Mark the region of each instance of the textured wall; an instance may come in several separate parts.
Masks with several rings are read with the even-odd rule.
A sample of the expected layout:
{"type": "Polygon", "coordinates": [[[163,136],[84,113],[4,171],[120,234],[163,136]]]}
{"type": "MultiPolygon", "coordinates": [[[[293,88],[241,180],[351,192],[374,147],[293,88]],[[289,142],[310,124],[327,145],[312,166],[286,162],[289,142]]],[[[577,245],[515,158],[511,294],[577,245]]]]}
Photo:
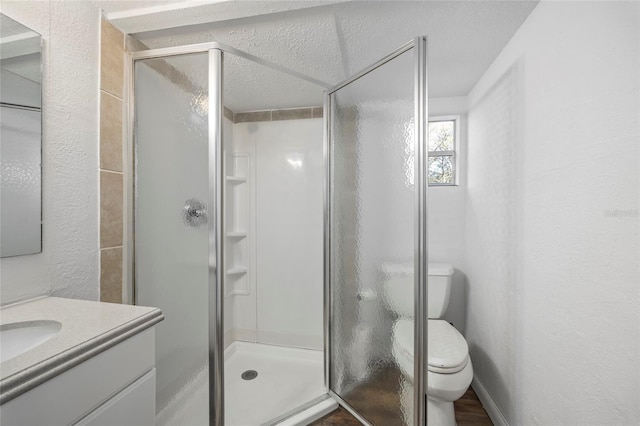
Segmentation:
{"type": "Polygon", "coordinates": [[[0,296],[3,304],[26,298],[49,293],[61,296],[91,299],[98,299],[98,198],[97,194],[98,142],[98,66],[99,10],[90,2],[23,2],[3,1],[0,11],[44,35],[43,73],[43,253],[2,259],[0,296]]]}
{"type": "Polygon", "coordinates": [[[467,187],[466,180],[467,137],[466,132],[466,97],[455,97],[451,98],[435,98],[429,99],[429,117],[448,116],[460,115],[459,156],[458,170],[459,183],[457,186],[429,187],[428,196],[428,254],[430,262],[440,262],[452,264],[456,269],[453,280],[451,299],[444,318],[464,334],[465,329],[466,307],[466,282],[463,263],[464,259],[465,196],[467,187]]]}
{"type": "Polygon", "coordinates": [[[636,424],[640,421],[639,308],[638,234],[639,160],[639,59],[638,2],[541,2],[469,95],[469,157],[465,264],[469,285],[467,332],[476,378],[490,395],[507,422],[514,425],[548,424],[636,424]]]}
{"type": "Polygon", "coordinates": [[[469,111],[469,146],[468,189],[466,203],[465,246],[465,271],[468,281],[468,304],[466,333],[476,374],[483,382],[487,380],[495,384],[491,394],[509,409],[512,392],[512,365],[516,356],[514,345],[516,319],[513,313],[514,306],[515,248],[517,239],[513,217],[513,212],[517,203],[513,186],[515,175],[514,147],[516,119],[512,113],[517,105],[515,72],[511,70],[501,77],[488,94],[469,111]]]}

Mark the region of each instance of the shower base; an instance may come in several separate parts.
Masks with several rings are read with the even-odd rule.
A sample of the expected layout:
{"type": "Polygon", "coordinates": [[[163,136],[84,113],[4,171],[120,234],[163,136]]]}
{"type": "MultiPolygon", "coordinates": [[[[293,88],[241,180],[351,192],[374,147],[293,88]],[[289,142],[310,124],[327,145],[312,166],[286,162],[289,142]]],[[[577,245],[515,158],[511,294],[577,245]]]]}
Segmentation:
{"type": "MultiPolygon", "coordinates": [[[[225,351],[225,426],[256,426],[271,422],[324,395],[324,363],[322,351],[283,347],[245,342],[233,342],[225,351]],[[257,376],[250,380],[245,380],[240,376],[249,370],[256,370],[257,376]]],[[[208,397],[208,371],[205,367],[189,384],[179,392],[173,402],[159,412],[156,421],[157,426],[182,425],[208,425],[207,401],[208,397]]],[[[308,416],[310,422],[318,417],[319,410],[327,411],[328,402],[319,403],[317,409],[312,408],[305,410],[303,416],[308,416]]]]}
{"type": "Polygon", "coordinates": [[[299,349],[244,342],[233,342],[225,352],[225,425],[232,426],[260,425],[277,418],[324,394],[324,371],[322,351],[299,349]],[[258,374],[254,380],[243,380],[240,375],[247,370],[255,370],[258,374]]]}

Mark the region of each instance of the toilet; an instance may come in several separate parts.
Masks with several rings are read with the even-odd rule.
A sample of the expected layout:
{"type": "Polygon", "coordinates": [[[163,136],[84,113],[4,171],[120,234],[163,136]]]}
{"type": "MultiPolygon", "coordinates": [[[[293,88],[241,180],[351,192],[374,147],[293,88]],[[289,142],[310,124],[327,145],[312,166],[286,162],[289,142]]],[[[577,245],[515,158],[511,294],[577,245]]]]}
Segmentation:
{"type": "MultiPolygon", "coordinates": [[[[449,302],[454,269],[450,264],[436,263],[428,263],[428,325],[427,412],[428,426],[456,426],[453,402],[458,399],[466,392],[473,378],[473,371],[466,340],[451,324],[441,319],[446,311],[449,302]]],[[[414,272],[413,265],[393,264],[383,264],[382,268],[384,292],[386,305],[398,317],[393,326],[393,336],[392,353],[403,374],[410,379],[414,374],[414,361],[413,357],[414,345],[414,272]]],[[[403,403],[411,404],[412,399],[410,395],[404,395],[402,399],[403,403]]],[[[410,414],[410,409],[402,411],[410,414]]],[[[407,418],[407,425],[411,423],[407,418]]]]}

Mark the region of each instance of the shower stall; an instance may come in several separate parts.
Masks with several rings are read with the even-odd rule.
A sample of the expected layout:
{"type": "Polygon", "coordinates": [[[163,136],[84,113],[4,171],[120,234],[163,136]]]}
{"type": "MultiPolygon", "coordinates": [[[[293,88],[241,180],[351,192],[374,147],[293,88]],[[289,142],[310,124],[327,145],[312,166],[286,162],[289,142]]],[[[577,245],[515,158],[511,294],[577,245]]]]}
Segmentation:
{"type": "Polygon", "coordinates": [[[426,38],[414,39],[342,83],[334,86],[217,42],[132,52],[129,63],[129,132],[133,179],[130,184],[132,265],[135,304],[161,307],[166,319],[156,330],[157,425],[234,425],[307,424],[340,404],[365,425],[425,425],[426,272],[426,38]],[[393,349],[395,314],[386,302],[385,273],[391,263],[407,265],[415,290],[405,296],[414,307],[411,368],[402,368],[393,349]]]}

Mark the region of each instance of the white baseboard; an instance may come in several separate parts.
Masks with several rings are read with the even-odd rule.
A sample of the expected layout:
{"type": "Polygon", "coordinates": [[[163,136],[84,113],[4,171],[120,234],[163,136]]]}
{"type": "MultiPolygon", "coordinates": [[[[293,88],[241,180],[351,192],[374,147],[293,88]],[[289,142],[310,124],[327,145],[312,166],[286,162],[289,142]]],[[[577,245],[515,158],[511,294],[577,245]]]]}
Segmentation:
{"type": "Polygon", "coordinates": [[[495,426],[509,426],[508,422],[501,411],[496,404],[487,390],[478,379],[475,374],[471,385],[490,418],[495,426]]]}

